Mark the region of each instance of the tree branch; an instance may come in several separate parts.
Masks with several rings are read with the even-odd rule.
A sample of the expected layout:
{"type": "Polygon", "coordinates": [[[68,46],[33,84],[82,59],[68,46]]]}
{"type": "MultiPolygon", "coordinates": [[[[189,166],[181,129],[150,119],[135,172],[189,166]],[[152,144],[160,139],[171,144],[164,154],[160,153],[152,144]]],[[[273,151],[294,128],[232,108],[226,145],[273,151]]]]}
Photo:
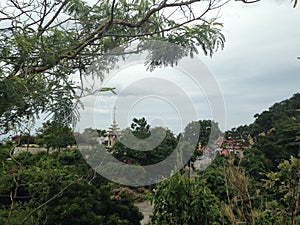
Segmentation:
{"type": "Polygon", "coordinates": [[[54,21],[58,16],[62,10],[69,1],[70,0],[65,0],[55,14],[49,21],[39,32],[38,36],[42,35],[46,30],[54,21]]]}
{"type": "Polygon", "coordinates": [[[115,20],[114,23],[117,24],[125,26],[131,28],[137,28],[144,24],[146,22],[147,22],[150,17],[157,12],[165,8],[172,7],[178,7],[188,5],[190,5],[196,2],[200,2],[202,0],[190,0],[190,1],[174,3],[167,4],[167,1],[163,1],[161,4],[154,8],[153,8],[146,13],[145,17],[138,22],[136,23],[132,23],[122,20],[115,20]]]}
{"type": "MultiPolygon", "coordinates": [[[[31,66],[24,72],[20,73],[18,65],[16,68],[8,77],[12,77],[16,75],[19,77],[23,77],[27,74],[40,73],[44,72],[54,67],[59,64],[61,60],[66,59],[72,60],[76,58],[86,47],[90,46],[97,40],[101,39],[106,36],[111,36],[129,38],[136,38],[145,36],[149,36],[166,32],[176,29],[187,24],[196,20],[201,20],[205,22],[202,17],[210,10],[214,1],[213,0],[209,0],[209,4],[207,8],[199,17],[195,18],[195,16],[182,23],[173,25],[174,26],[159,30],[139,33],[140,32],[132,33],[125,33],[117,34],[118,33],[111,34],[105,33],[109,28],[112,24],[121,25],[130,28],[139,28],[143,26],[149,19],[152,15],[156,13],[165,8],[174,7],[187,6],[191,12],[191,4],[203,1],[201,0],[192,0],[180,2],[169,3],[165,0],[163,1],[155,7],[146,12],[144,17],[135,23],[128,22],[120,19],[116,19],[114,14],[116,2],[117,1],[113,0],[111,5],[110,12],[110,18],[103,22],[92,32],[79,41],[79,43],[74,46],[70,46],[69,49],[61,50],[61,53],[56,52],[57,57],[54,63],[41,65],[31,66]]],[[[60,6],[55,14],[48,22],[44,27],[39,30],[37,35],[40,36],[49,28],[54,21],[59,15],[63,9],[70,0],[65,0],[60,6]]],[[[43,21],[43,18],[41,18],[41,25],[43,21]]],[[[43,14],[45,17],[45,8],[43,14]]]]}
{"type": "Polygon", "coordinates": [[[241,1],[246,4],[249,4],[258,2],[261,0],[254,0],[250,1],[246,0],[234,0],[237,1],[241,1]]]}
{"type": "Polygon", "coordinates": [[[153,32],[143,33],[138,34],[134,34],[112,33],[107,33],[103,36],[106,37],[136,37],[151,36],[162,33],[170,31],[183,26],[197,20],[201,20],[206,23],[208,22],[203,19],[202,20],[202,16],[195,18],[176,25],[172,27],[171,27],[161,30],[153,32]]]}

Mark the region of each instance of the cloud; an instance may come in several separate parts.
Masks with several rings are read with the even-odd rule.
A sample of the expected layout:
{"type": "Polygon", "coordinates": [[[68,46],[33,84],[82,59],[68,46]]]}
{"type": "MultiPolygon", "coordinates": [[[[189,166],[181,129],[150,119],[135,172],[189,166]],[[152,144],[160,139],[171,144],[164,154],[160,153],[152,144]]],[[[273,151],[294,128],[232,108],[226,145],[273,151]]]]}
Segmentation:
{"type": "MultiPolygon", "coordinates": [[[[300,60],[295,59],[300,55],[300,30],[296,29],[297,25],[296,21],[300,21],[300,15],[298,9],[293,9],[291,4],[287,1],[261,1],[255,4],[242,4],[234,0],[221,9],[222,17],[218,20],[224,23],[224,33],[227,39],[225,49],[216,53],[212,59],[199,55],[202,61],[208,66],[219,86],[226,105],[227,129],[237,126],[253,122],[253,115],[267,109],[274,103],[290,97],[296,92],[300,92],[300,60]]],[[[197,84],[186,74],[173,68],[158,69],[151,73],[145,69],[142,61],[128,67],[122,68],[113,76],[106,79],[103,85],[107,87],[116,87],[117,96],[111,93],[102,93],[96,98],[89,99],[86,113],[83,119],[89,122],[93,121],[94,125],[103,129],[108,128],[112,120],[112,110],[115,102],[120,102],[124,105],[117,108],[117,119],[126,120],[126,126],[129,126],[133,117],[145,117],[150,121],[159,118],[160,122],[177,133],[182,129],[182,114],[191,120],[194,116],[188,101],[192,102],[193,107],[197,109],[199,119],[214,119],[211,105],[215,98],[219,98],[218,93],[212,88],[206,86],[210,84],[206,82],[197,84]]],[[[199,64],[199,76],[203,75],[199,64]]],[[[198,65],[192,70],[197,71],[198,65]]]]}
{"type": "Polygon", "coordinates": [[[295,28],[296,21],[299,21],[300,15],[297,9],[293,9],[289,2],[282,3],[270,1],[262,1],[256,4],[242,5],[231,2],[222,9],[223,16],[220,20],[224,22],[224,32],[227,40],[224,51],[217,52],[212,59],[201,57],[211,70],[216,78],[224,95],[227,110],[228,128],[252,122],[254,114],[265,110],[274,103],[290,97],[296,92],[300,92],[300,78],[299,74],[300,68],[300,60],[295,59],[300,55],[300,30],[295,28]]]}

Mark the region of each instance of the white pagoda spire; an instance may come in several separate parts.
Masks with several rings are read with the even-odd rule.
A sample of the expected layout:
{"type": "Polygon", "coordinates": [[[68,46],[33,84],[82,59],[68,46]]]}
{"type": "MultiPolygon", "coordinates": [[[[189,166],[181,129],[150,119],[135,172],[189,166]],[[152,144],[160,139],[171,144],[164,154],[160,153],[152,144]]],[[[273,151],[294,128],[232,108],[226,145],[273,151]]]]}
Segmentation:
{"type": "Polygon", "coordinates": [[[113,122],[112,122],[110,130],[113,131],[111,132],[116,134],[118,130],[119,130],[118,125],[116,121],[116,106],[114,106],[113,111],[114,109],[113,116],[113,122]]]}
{"type": "Polygon", "coordinates": [[[118,125],[116,121],[116,106],[114,106],[113,111],[114,109],[113,116],[113,120],[110,128],[109,129],[108,133],[107,131],[107,136],[108,140],[107,147],[112,147],[117,140],[119,135],[119,130],[118,125]]]}

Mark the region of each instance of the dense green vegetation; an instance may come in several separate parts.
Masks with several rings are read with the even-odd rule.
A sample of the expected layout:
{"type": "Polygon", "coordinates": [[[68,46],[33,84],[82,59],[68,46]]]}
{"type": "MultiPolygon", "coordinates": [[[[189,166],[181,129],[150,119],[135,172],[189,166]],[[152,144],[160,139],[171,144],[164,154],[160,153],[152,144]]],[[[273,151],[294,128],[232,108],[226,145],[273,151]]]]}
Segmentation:
{"type": "Polygon", "coordinates": [[[152,218],[151,224],[163,225],[172,224],[186,224],[193,225],[204,224],[202,225],[211,224],[221,224],[222,221],[221,206],[219,199],[214,195],[201,178],[189,178],[179,173],[159,184],[156,191],[154,201],[154,212],[152,218]]]}
{"type": "MultiPolygon", "coordinates": [[[[300,161],[299,157],[300,135],[299,122],[300,94],[295,94],[292,98],[275,104],[267,110],[255,116],[256,120],[252,124],[235,128],[224,133],[226,138],[244,143],[243,158],[234,154],[217,156],[206,170],[198,172],[197,176],[190,177],[183,173],[178,173],[155,186],[147,187],[150,198],[154,205],[154,209],[150,224],[236,224],[241,221],[249,224],[276,225],[289,224],[293,225],[300,224],[300,161]]],[[[95,173],[86,163],[78,150],[70,150],[56,151],[51,153],[43,152],[33,154],[25,152],[12,157],[9,153],[14,146],[13,142],[7,142],[0,147],[1,166],[0,189],[0,224],[139,224],[142,217],[137,208],[133,205],[132,192],[140,192],[135,188],[131,188],[131,196],[125,192],[119,193],[120,186],[110,182],[95,173]]],[[[168,155],[177,144],[179,140],[169,130],[165,130],[166,136],[162,143],[152,151],[141,153],[124,147],[121,142],[117,142],[113,149],[113,154],[121,160],[125,160],[129,163],[143,165],[151,160],[155,162],[161,160],[168,155]]],[[[142,138],[147,138],[152,129],[143,118],[134,120],[131,128],[135,136],[142,138]]],[[[199,137],[200,142],[206,144],[209,136],[207,130],[216,129],[217,125],[214,121],[197,121],[203,125],[199,137]]],[[[90,128],[84,132],[95,134],[90,128]]],[[[194,127],[192,122],[189,127],[194,127]]]]}
{"type": "Polygon", "coordinates": [[[300,137],[299,117],[300,113],[300,94],[295,94],[292,98],[275,104],[267,110],[256,115],[254,123],[235,128],[225,133],[227,139],[239,142],[244,146],[243,157],[238,157],[234,154],[227,156],[219,155],[205,171],[199,172],[199,177],[191,178],[178,174],[158,185],[154,198],[154,213],[150,224],[236,224],[240,223],[265,225],[284,224],[300,224],[300,137]],[[201,204],[194,203],[200,199],[201,204]]]}
{"type": "MultiPolygon", "coordinates": [[[[151,49],[145,63],[150,70],[163,66],[174,65],[181,57],[197,54],[200,48],[207,56],[224,47],[225,38],[220,29],[223,25],[214,18],[208,18],[212,11],[223,6],[221,1],[203,1],[206,6],[202,13],[195,10],[196,0],[178,1],[146,0],[122,1],[109,0],[97,1],[67,0],[44,0],[20,1],[10,0],[0,6],[0,135],[12,132],[17,135],[13,142],[9,139],[0,144],[0,224],[11,225],[65,225],[72,224],[139,225],[142,215],[133,204],[132,195],[126,192],[119,192],[120,186],[104,179],[89,167],[78,150],[67,147],[75,144],[71,128],[79,117],[80,99],[84,96],[103,91],[113,91],[113,88],[91,89],[83,87],[83,81],[89,74],[103,82],[103,72],[114,69],[118,61],[128,53],[128,46],[136,41],[141,41],[136,51],[151,49]],[[36,144],[48,150],[33,154],[28,151],[13,155],[16,146],[36,144]],[[48,115],[49,121],[44,123],[35,136],[30,135],[36,120],[42,113],[48,115]],[[162,44],[150,45],[148,41],[165,41],[181,47],[175,50],[162,44]],[[99,56],[103,63],[96,66],[95,72],[91,66],[99,56]],[[81,82],[77,83],[71,77],[78,73],[81,82]],[[116,48],[120,51],[116,54],[106,54],[116,48]]],[[[225,131],[225,138],[239,144],[244,153],[242,158],[234,154],[219,155],[207,169],[192,177],[186,176],[183,171],[155,186],[145,187],[148,191],[147,195],[153,202],[155,208],[149,224],[200,224],[236,224],[240,223],[264,225],[300,225],[300,94],[295,94],[292,98],[275,104],[266,111],[256,115],[254,123],[225,131]]],[[[170,154],[184,134],[176,136],[170,130],[162,128],[150,128],[145,119],[135,119],[133,125],[127,131],[144,140],[152,134],[166,133],[162,142],[150,152],[137,152],[117,142],[110,151],[118,160],[137,165],[147,165],[161,161],[170,154]]],[[[186,131],[192,133],[200,125],[199,136],[195,137],[198,142],[198,148],[205,148],[218,138],[221,133],[216,122],[208,120],[190,122],[186,131]]],[[[97,144],[96,138],[103,135],[105,131],[88,128],[78,137],[84,143],[97,144]]],[[[187,165],[191,165],[202,152],[195,151],[187,165]]],[[[179,147],[184,150],[190,148],[187,141],[179,147]]],[[[139,192],[135,187],[127,190],[139,192]]],[[[295,7],[298,1],[292,0],[295,7]]],[[[243,0],[244,3],[255,2],[243,0]]]]}
{"type": "Polygon", "coordinates": [[[43,123],[42,127],[38,129],[38,133],[37,138],[38,138],[38,142],[40,145],[44,145],[46,148],[48,152],[50,148],[54,149],[58,149],[59,152],[61,148],[65,148],[70,145],[70,146],[76,144],[74,137],[72,134],[72,131],[70,127],[64,126],[59,123],[55,121],[50,121],[43,123]]]}
{"type": "Polygon", "coordinates": [[[42,152],[33,155],[25,152],[20,154],[12,159],[8,156],[8,148],[1,146],[1,155],[0,200],[1,204],[0,209],[0,224],[51,224],[55,225],[62,224],[95,224],[120,224],[124,225],[134,224],[138,225],[143,216],[133,204],[132,200],[126,194],[118,195],[113,191],[115,186],[96,174],[86,163],[78,150],[70,150],[49,154],[42,152]]]}

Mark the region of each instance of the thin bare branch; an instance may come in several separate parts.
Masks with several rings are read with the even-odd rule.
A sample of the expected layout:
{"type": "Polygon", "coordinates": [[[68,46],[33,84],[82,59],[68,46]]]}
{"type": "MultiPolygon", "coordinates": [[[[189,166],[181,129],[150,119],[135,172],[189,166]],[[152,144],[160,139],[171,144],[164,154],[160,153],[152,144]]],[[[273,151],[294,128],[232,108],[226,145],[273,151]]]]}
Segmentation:
{"type": "Polygon", "coordinates": [[[293,7],[295,8],[297,6],[298,0],[294,0],[294,4],[293,7]]]}
{"type": "Polygon", "coordinates": [[[42,35],[46,30],[54,21],[59,15],[63,9],[69,1],[70,0],[65,0],[56,12],[55,14],[43,28],[39,31],[39,35],[38,36],[42,35]]]}
{"type": "Polygon", "coordinates": [[[202,18],[202,16],[200,16],[198,17],[185,22],[175,25],[175,26],[153,32],[147,32],[138,34],[134,34],[114,33],[107,33],[103,36],[106,37],[112,36],[119,37],[136,37],[151,36],[162,33],[170,31],[178,28],[188,24],[194,21],[199,20],[203,21],[204,23],[208,23],[207,21],[202,18]]]}
{"type": "Polygon", "coordinates": [[[246,0],[235,0],[237,1],[241,1],[246,4],[249,4],[258,2],[261,0],[254,0],[250,1],[246,0]]]}
{"type": "Polygon", "coordinates": [[[79,177],[63,188],[57,193],[45,202],[44,203],[40,205],[29,213],[23,220],[21,223],[21,225],[25,224],[25,223],[30,217],[32,215],[40,209],[47,205],[48,204],[55,199],[62,195],[62,193],[72,186],[73,185],[82,179],[82,177],[79,177]]]}

